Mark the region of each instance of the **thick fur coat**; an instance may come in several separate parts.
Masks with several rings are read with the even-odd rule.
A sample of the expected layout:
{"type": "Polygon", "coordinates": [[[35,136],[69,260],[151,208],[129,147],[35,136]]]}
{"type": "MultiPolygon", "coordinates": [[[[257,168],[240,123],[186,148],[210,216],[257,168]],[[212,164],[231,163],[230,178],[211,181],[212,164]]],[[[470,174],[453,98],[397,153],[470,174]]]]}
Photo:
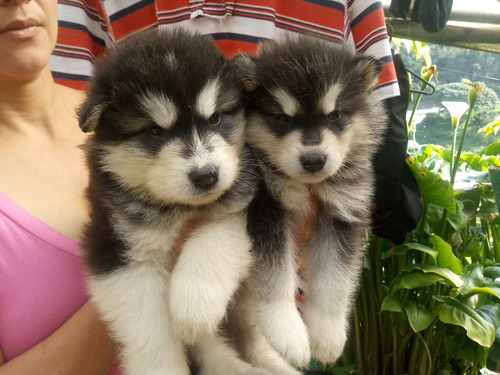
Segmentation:
{"type": "Polygon", "coordinates": [[[235,60],[248,93],[246,139],[256,153],[264,178],[249,209],[248,229],[252,240],[256,263],[249,282],[252,297],[249,301],[263,335],[276,350],[288,360],[300,366],[307,365],[311,355],[324,362],[333,362],[341,355],[346,339],[349,314],[363,260],[365,230],[369,225],[374,186],[372,158],[382,139],[385,128],[385,111],[382,104],[373,98],[372,92],[382,68],[382,63],[369,57],[352,55],[344,46],[306,36],[288,38],[281,42],[270,41],[262,44],[257,56],[239,55],[235,60]],[[301,316],[295,305],[296,271],[299,266],[305,270],[305,302],[301,316]]]}
{"type": "Polygon", "coordinates": [[[93,132],[85,146],[90,174],[88,194],[92,210],[91,219],[82,238],[88,272],[88,287],[92,299],[119,345],[124,372],[128,375],[186,375],[190,373],[187,347],[191,351],[202,374],[244,374],[265,375],[269,372],[254,370],[250,364],[243,362],[219,335],[218,329],[240,284],[248,275],[252,260],[250,252],[251,242],[246,229],[246,209],[255,192],[258,179],[252,154],[244,143],[244,113],[241,103],[241,85],[234,73],[230,61],[219,52],[211,38],[179,30],[170,32],[149,31],[139,32],[122,41],[97,63],[87,98],[79,110],[80,127],[87,132],[93,132]]]}

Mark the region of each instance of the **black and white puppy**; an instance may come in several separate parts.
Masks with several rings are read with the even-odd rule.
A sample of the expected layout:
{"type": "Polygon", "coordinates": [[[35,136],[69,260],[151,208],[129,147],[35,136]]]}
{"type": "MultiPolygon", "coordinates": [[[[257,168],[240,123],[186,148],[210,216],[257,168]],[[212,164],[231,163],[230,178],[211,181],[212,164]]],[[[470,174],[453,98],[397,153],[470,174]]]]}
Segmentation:
{"type": "Polygon", "coordinates": [[[291,362],[300,366],[307,365],[311,355],[324,362],[333,362],[341,355],[346,339],[349,313],[363,259],[365,230],[369,225],[374,184],[371,160],[383,136],[386,122],[383,105],[372,97],[372,90],[382,69],[382,63],[372,58],[354,55],[344,46],[307,36],[285,38],[282,42],[269,41],[262,44],[256,57],[241,54],[235,58],[241,76],[248,91],[246,140],[256,152],[264,178],[250,207],[248,228],[253,240],[256,262],[251,279],[257,320],[264,335],[278,352],[291,362]],[[305,305],[302,318],[295,304],[297,259],[304,263],[306,274],[305,305]],[[297,234],[313,215],[314,223],[307,241],[300,243],[297,234]]]}
{"type": "Polygon", "coordinates": [[[218,335],[218,328],[241,281],[247,277],[251,265],[250,240],[246,228],[246,210],[257,186],[255,162],[244,142],[245,117],[241,102],[241,82],[236,78],[230,61],[221,54],[210,38],[178,30],[170,32],[150,31],[138,32],[121,42],[97,63],[87,99],[79,110],[80,127],[87,132],[93,132],[85,146],[90,174],[88,194],[92,209],[91,218],[83,237],[90,295],[120,346],[123,367],[126,375],[189,375],[186,343],[196,354],[203,374],[267,374],[242,361],[218,335]]]}

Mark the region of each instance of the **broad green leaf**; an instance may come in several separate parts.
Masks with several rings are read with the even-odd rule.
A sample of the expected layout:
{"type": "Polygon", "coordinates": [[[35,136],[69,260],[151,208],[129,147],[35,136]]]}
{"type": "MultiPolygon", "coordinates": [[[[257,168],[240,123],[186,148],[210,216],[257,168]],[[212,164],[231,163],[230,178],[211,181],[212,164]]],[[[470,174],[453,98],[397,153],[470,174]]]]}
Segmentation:
{"type": "Polygon", "coordinates": [[[452,156],[441,146],[432,144],[427,144],[420,150],[418,155],[415,156],[416,160],[420,163],[424,163],[428,158],[447,160],[448,162],[447,157],[448,157],[452,156]]]}
{"type": "Polygon", "coordinates": [[[447,268],[451,270],[458,275],[462,272],[463,268],[462,263],[454,254],[450,244],[446,242],[441,238],[437,235],[431,235],[430,239],[433,249],[438,250],[437,261],[437,266],[447,268]]]}
{"type": "Polygon", "coordinates": [[[484,305],[477,309],[477,313],[481,315],[481,316],[495,327],[496,327],[496,339],[500,345],[500,304],[488,304],[484,305]]]}
{"type": "Polygon", "coordinates": [[[479,217],[484,219],[487,220],[491,220],[490,216],[491,214],[495,214],[499,211],[498,210],[496,203],[492,200],[488,200],[483,202],[479,210],[478,215],[479,217]]]}
{"type": "Polygon", "coordinates": [[[476,264],[471,265],[467,265],[464,269],[462,273],[462,277],[464,282],[462,286],[459,291],[462,295],[469,294],[473,288],[485,286],[484,285],[483,269],[482,265],[476,264]]]}
{"type": "Polygon", "coordinates": [[[408,157],[407,162],[418,184],[424,202],[429,203],[433,203],[443,208],[452,213],[456,211],[453,187],[449,181],[443,180],[439,174],[431,172],[431,171],[408,157]]]}
{"type": "Polygon", "coordinates": [[[458,288],[463,285],[463,281],[461,277],[449,269],[447,268],[430,265],[424,264],[417,265],[413,266],[408,270],[420,270],[425,273],[429,273],[434,274],[441,276],[448,281],[453,285],[458,288]]]}
{"type": "Polygon", "coordinates": [[[412,289],[429,286],[439,281],[444,280],[443,276],[436,274],[420,272],[419,270],[414,272],[404,272],[399,275],[395,280],[392,287],[392,294],[398,290],[403,289],[412,289]]]}
{"type": "Polygon", "coordinates": [[[481,200],[485,193],[484,193],[483,189],[479,188],[473,188],[475,189],[466,190],[456,194],[456,199],[465,203],[466,202],[472,201],[473,202],[474,212],[476,211],[479,206],[481,202],[481,200]]]}
{"type": "Polygon", "coordinates": [[[385,252],[381,255],[382,259],[386,259],[393,256],[397,256],[406,254],[409,250],[417,250],[429,254],[432,258],[436,259],[438,252],[430,247],[417,243],[408,243],[401,245],[394,248],[385,252]]]}
{"type": "Polygon", "coordinates": [[[463,202],[458,200],[455,200],[457,210],[453,213],[448,214],[448,221],[455,231],[456,232],[460,231],[462,229],[466,226],[468,222],[467,219],[468,219],[463,210],[464,206],[463,202]]]}
{"type": "Polygon", "coordinates": [[[427,222],[428,226],[426,229],[426,233],[430,234],[438,232],[441,228],[441,224],[444,211],[443,208],[440,207],[434,204],[429,204],[428,207],[427,222]]]}
{"type": "Polygon", "coordinates": [[[418,332],[427,328],[433,321],[436,315],[421,305],[417,305],[414,301],[408,301],[404,306],[405,311],[407,315],[409,323],[412,328],[414,332],[418,332]]]}
{"type": "Polygon", "coordinates": [[[460,161],[463,162],[467,163],[473,170],[478,171],[487,171],[489,164],[486,160],[483,159],[480,155],[476,154],[463,153],[460,157],[460,161]]]}
{"type": "Polygon", "coordinates": [[[398,297],[394,295],[391,294],[386,296],[382,302],[381,307],[381,311],[399,312],[400,314],[402,311],[402,305],[398,297]]]}
{"type": "Polygon", "coordinates": [[[495,280],[495,279],[500,278],[500,266],[489,266],[484,268],[483,275],[488,278],[495,280]]]}
{"type": "Polygon", "coordinates": [[[495,156],[500,154],[500,139],[490,144],[480,151],[480,154],[487,155],[495,156]]]}
{"type": "Polygon", "coordinates": [[[483,294],[487,294],[500,298],[500,288],[496,287],[474,287],[470,289],[469,288],[468,294],[477,294],[481,293],[483,294]]]}
{"type": "Polygon", "coordinates": [[[500,158],[498,154],[496,155],[490,155],[486,157],[487,156],[483,156],[484,160],[491,166],[500,166],[500,158]]]}
{"type": "Polygon", "coordinates": [[[440,320],[444,323],[456,325],[463,327],[466,331],[467,336],[472,340],[485,347],[491,347],[495,339],[495,327],[478,314],[478,313],[455,298],[446,296],[434,297],[438,303],[435,306],[434,311],[438,316],[440,320]]]}

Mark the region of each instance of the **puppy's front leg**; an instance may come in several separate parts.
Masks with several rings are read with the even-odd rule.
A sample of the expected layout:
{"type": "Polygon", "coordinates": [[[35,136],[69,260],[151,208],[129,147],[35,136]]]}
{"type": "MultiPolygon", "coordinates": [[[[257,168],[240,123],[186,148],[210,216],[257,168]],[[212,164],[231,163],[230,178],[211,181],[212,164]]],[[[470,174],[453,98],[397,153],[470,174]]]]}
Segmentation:
{"type": "Polygon", "coordinates": [[[109,327],[120,347],[122,366],[126,375],[188,375],[189,371],[185,354],[181,341],[172,333],[168,317],[168,308],[166,294],[166,271],[152,264],[142,263],[128,265],[110,274],[89,277],[88,283],[92,298],[103,318],[109,327]]]}
{"type": "Polygon", "coordinates": [[[261,193],[249,208],[249,231],[253,240],[253,248],[256,260],[250,280],[250,285],[256,298],[255,312],[263,334],[274,349],[295,365],[304,366],[310,361],[310,352],[307,329],[295,305],[296,272],[295,267],[295,249],[291,234],[288,229],[284,211],[279,202],[261,193]]]}
{"type": "Polygon", "coordinates": [[[308,286],[304,311],[304,318],[309,331],[312,355],[324,363],[334,362],[342,353],[346,340],[346,334],[348,323],[348,316],[358,279],[359,273],[363,259],[363,247],[364,231],[363,226],[358,223],[343,222],[327,217],[319,216],[316,229],[306,256],[306,268],[308,272],[308,286]]]}
{"type": "Polygon", "coordinates": [[[228,314],[228,328],[229,336],[243,359],[250,363],[255,367],[266,369],[273,375],[300,375],[301,373],[290,365],[285,360],[269,343],[262,333],[257,320],[256,311],[257,302],[254,294],[249,287],[248,283],[244,283],[237,295],[235,302],[232,304],[228,314]]]}
{"type": "Polygon", "coordinates": [[[229,303],[243,278],[247,276],[251,264],[250,241],[246,229],[246,219],[243,214],[237,213],[224,218],[211,220],[197,228],[184,245],[178,260],[172,272],[169,287],[169,300],[172,319],[175,330],[186,343],[194,343],[204,334],[215,334],[218,325],[225,315],[229,303]]]}
{"type": "Polygon", "coordinates": [[[192,350],[193,356],[198,364],[200,369],[197,375],[274,375],[265,369],[254,367],[240,358],[234,348],[229,345],[221,336],[205,334],[193,347],[192,350]]]}

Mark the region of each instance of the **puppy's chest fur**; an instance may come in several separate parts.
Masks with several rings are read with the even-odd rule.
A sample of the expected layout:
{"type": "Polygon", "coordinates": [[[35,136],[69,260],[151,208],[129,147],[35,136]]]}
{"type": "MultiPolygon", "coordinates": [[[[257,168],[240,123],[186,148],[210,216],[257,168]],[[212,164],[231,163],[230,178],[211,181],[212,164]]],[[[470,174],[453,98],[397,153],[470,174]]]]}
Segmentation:
{"type": "Polygon", "coordinates": [[[87,263],[97,274],[111,271],[119,266],[134,262],[156,263],[167,270],[172,269],[186,239],[195,235],[198,230],[208,223],[226,218],[231,215],[245,215],[245,209],[254,195],[257,179],[255,170],[243,168],[237,179],[228,191],[216,201],[203,206],[171,205],[161,205],[142,199],[131,190],[122,187],[110,174],[104,173],[90,165],[96,183],[89,188],[89,196],[95,220],[91,220],[87,229],[88,238],[99,238],[101,242],[104,236],[109,239],[97,245],[103,251],[86,251],[87,263]]]}
{"type": "MultiPolygon", "coordinates": [[[[128,210],[135,209],[130,206],[135,206],[136,212],[131,215],[114,215],[114,221],[113,228],[117,236],[125,241],[127,250],[126,257],[137,262],[154,261],[163,264],[166,268],[173,260],[174,252],[181,244],[182,240],[194,231],[201,224],[200,219],[200,214],[195,210],[183,210],[175,208],[162,208],[140,207],[140,202],[129,205],[128,210]],[[140,222],[137,220],[139,216],[143,218],[140,222]]],[[[204,220],[210,220],[208,217],[204,220]]]]}
{"type": "Polygon", "coordinates": [[[346,222],[359,222],[365,220],[371,200],[372,185],[370,173],[348,183],[344,181],[336,181],[334,177],[317,184],[308,185],[285,176],[267,171],[264,175],[264,181],[268,194],[278,201],[286,220],[285,224],[295,240],[296,245],[300,248],[306,248],[314,230],[316,230],[315,223],[320,215],[324,218],[333,218],[346,222]]]}

